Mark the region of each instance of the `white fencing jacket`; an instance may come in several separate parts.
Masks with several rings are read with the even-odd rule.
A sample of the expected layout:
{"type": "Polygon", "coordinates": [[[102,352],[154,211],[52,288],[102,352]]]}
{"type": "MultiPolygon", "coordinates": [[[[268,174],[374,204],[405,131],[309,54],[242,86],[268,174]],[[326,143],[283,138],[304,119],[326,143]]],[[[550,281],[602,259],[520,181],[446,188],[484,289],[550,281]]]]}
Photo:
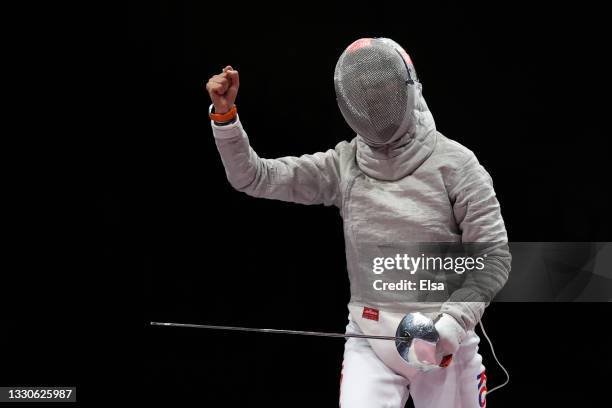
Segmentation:
{"type": "MultiPolygon", "coordinates": [[[[260,158],[251,146],[239,118],[232,124],[220,126],[211,121],[214,138],[230,183],[236,189],[252,196],[306,204],[336,205],[343,219],[347,266],[351,285],[350,314],[366,334],[393,335],[399,319],[407,313],[417,311],[435,314],[442,312],[453,316],[465,331],[472,330],[481,317],[488,302],[505,284],[510,270],[511,257],[507,244],[507,234],[490,176],[477,160],[473,152],[439,133],[421,93],[413,114],[415,123],[412,132],[383,148],[371,148],[358,135],[349,142],[342,141],[333,149],[309,155],[271,159],[260,158]],[[479,277],[470,284],[469,279],[443,302],[416,302],[416,294],[404,293],[400,296],[385,291],[373,296],[371,288],[364,286],[363,268],[359,266],[360,244],[366,242],[471,242],[490,243],[484,270],[471,272],[479,277]],[[380,310],[379,320],[363,319],[363,307],[380,310]]],[[[389,341],[372,341],[373,348],[380,354],[396,352],[389,341]],[[381,343],[386,343],[386,351],[381,349],[381,343]]]]}

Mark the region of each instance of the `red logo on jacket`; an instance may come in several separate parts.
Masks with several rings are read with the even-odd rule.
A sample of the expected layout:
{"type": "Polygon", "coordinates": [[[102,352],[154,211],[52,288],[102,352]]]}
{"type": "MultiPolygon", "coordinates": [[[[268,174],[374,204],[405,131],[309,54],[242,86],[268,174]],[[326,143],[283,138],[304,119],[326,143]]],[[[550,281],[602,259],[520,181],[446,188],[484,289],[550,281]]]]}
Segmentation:
{"type": "Polygon", "coordinates": [[[362,318],[377,321],[379,320],[379,310],[373,308],[365,307],[363,309],[362,318]]]}

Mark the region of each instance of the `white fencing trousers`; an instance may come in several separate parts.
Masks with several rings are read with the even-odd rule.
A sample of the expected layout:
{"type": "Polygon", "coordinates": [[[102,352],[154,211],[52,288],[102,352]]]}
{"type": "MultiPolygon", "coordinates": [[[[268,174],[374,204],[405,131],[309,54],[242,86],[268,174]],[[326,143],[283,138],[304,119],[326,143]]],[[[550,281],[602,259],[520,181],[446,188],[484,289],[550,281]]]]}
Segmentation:
{"type": "MultiPolygon", "coordinates": [[[[486,407],[486,379],[485,368],[482,364],[482,358],[478,353],[479,338],[472,330],[465,339],[448,367],[425,372],[418,372],[411,369],[400,374],[385,365],[374,352],[367,339],[357,338],[347,338],[345,345],[340,391],[340,408],[403,408],[410,395],[416,408],[463,408],[486,407]]],[[[362,333],[354,320],[350,320],[345,333],[362,333]]]]}

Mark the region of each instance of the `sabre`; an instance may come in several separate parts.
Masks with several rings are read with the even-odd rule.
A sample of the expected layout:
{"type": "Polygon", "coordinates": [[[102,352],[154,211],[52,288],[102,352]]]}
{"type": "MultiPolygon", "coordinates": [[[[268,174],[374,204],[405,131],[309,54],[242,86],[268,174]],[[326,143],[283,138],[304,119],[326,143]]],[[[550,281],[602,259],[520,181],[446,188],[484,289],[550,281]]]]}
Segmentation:
{"type": "Polygon", "coordinates": [[[231,326],[210,325],[186,323],[159,322],[151,321],[150,326],[194,328],[216,330],[296,335],[341,338],[356,338],[395,341],[395,347],[402,359],[412,366],[422,371],[427,371],[441,367],[446,367],[452,359],[452,355],[442,356],[437,353],[436,346],[440,338],[433,320],[418,312],[414,312],[404,316],[399,323],[395,332],[395,336],[389,336],[353,333],[341,333],[310,331],[274,329],[231,326]]]}
{"type": "Polygon", "coordinates": [[[204,329],[249,332],[298,335],[340,338],[359,338],[385,340],[392,340],[398,342],[410,342],[413,338],[410,336],[397,337],[395,336],[381,336],[377,335],[332,333],[328,332],[306,331],[293,330],[273,329],[255,328],[231,326],[207,325],[200,324],[182,323],[160,322],[151,321],[150,326],[180,327],[187,328],[195,328],[204,329]]]}

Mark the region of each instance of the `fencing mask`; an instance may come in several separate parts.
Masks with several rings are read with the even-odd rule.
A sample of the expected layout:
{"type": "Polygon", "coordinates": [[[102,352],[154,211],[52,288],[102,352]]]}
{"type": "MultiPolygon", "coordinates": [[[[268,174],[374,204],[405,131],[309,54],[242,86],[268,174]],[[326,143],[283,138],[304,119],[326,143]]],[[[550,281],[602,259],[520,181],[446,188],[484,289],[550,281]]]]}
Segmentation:
{"type": "Polygon", "coordinates": [[[392,40],[385,38],[364,38],[356,41],[347,47],[337,62],[334,75],[334,82],[338,105],[344,118],[350,127],[370,145],[380,146],[393,142],[409,131],[414,124],[413,110],[416,104],[419,84],[412,61],[404,49],[392,40]]]}

